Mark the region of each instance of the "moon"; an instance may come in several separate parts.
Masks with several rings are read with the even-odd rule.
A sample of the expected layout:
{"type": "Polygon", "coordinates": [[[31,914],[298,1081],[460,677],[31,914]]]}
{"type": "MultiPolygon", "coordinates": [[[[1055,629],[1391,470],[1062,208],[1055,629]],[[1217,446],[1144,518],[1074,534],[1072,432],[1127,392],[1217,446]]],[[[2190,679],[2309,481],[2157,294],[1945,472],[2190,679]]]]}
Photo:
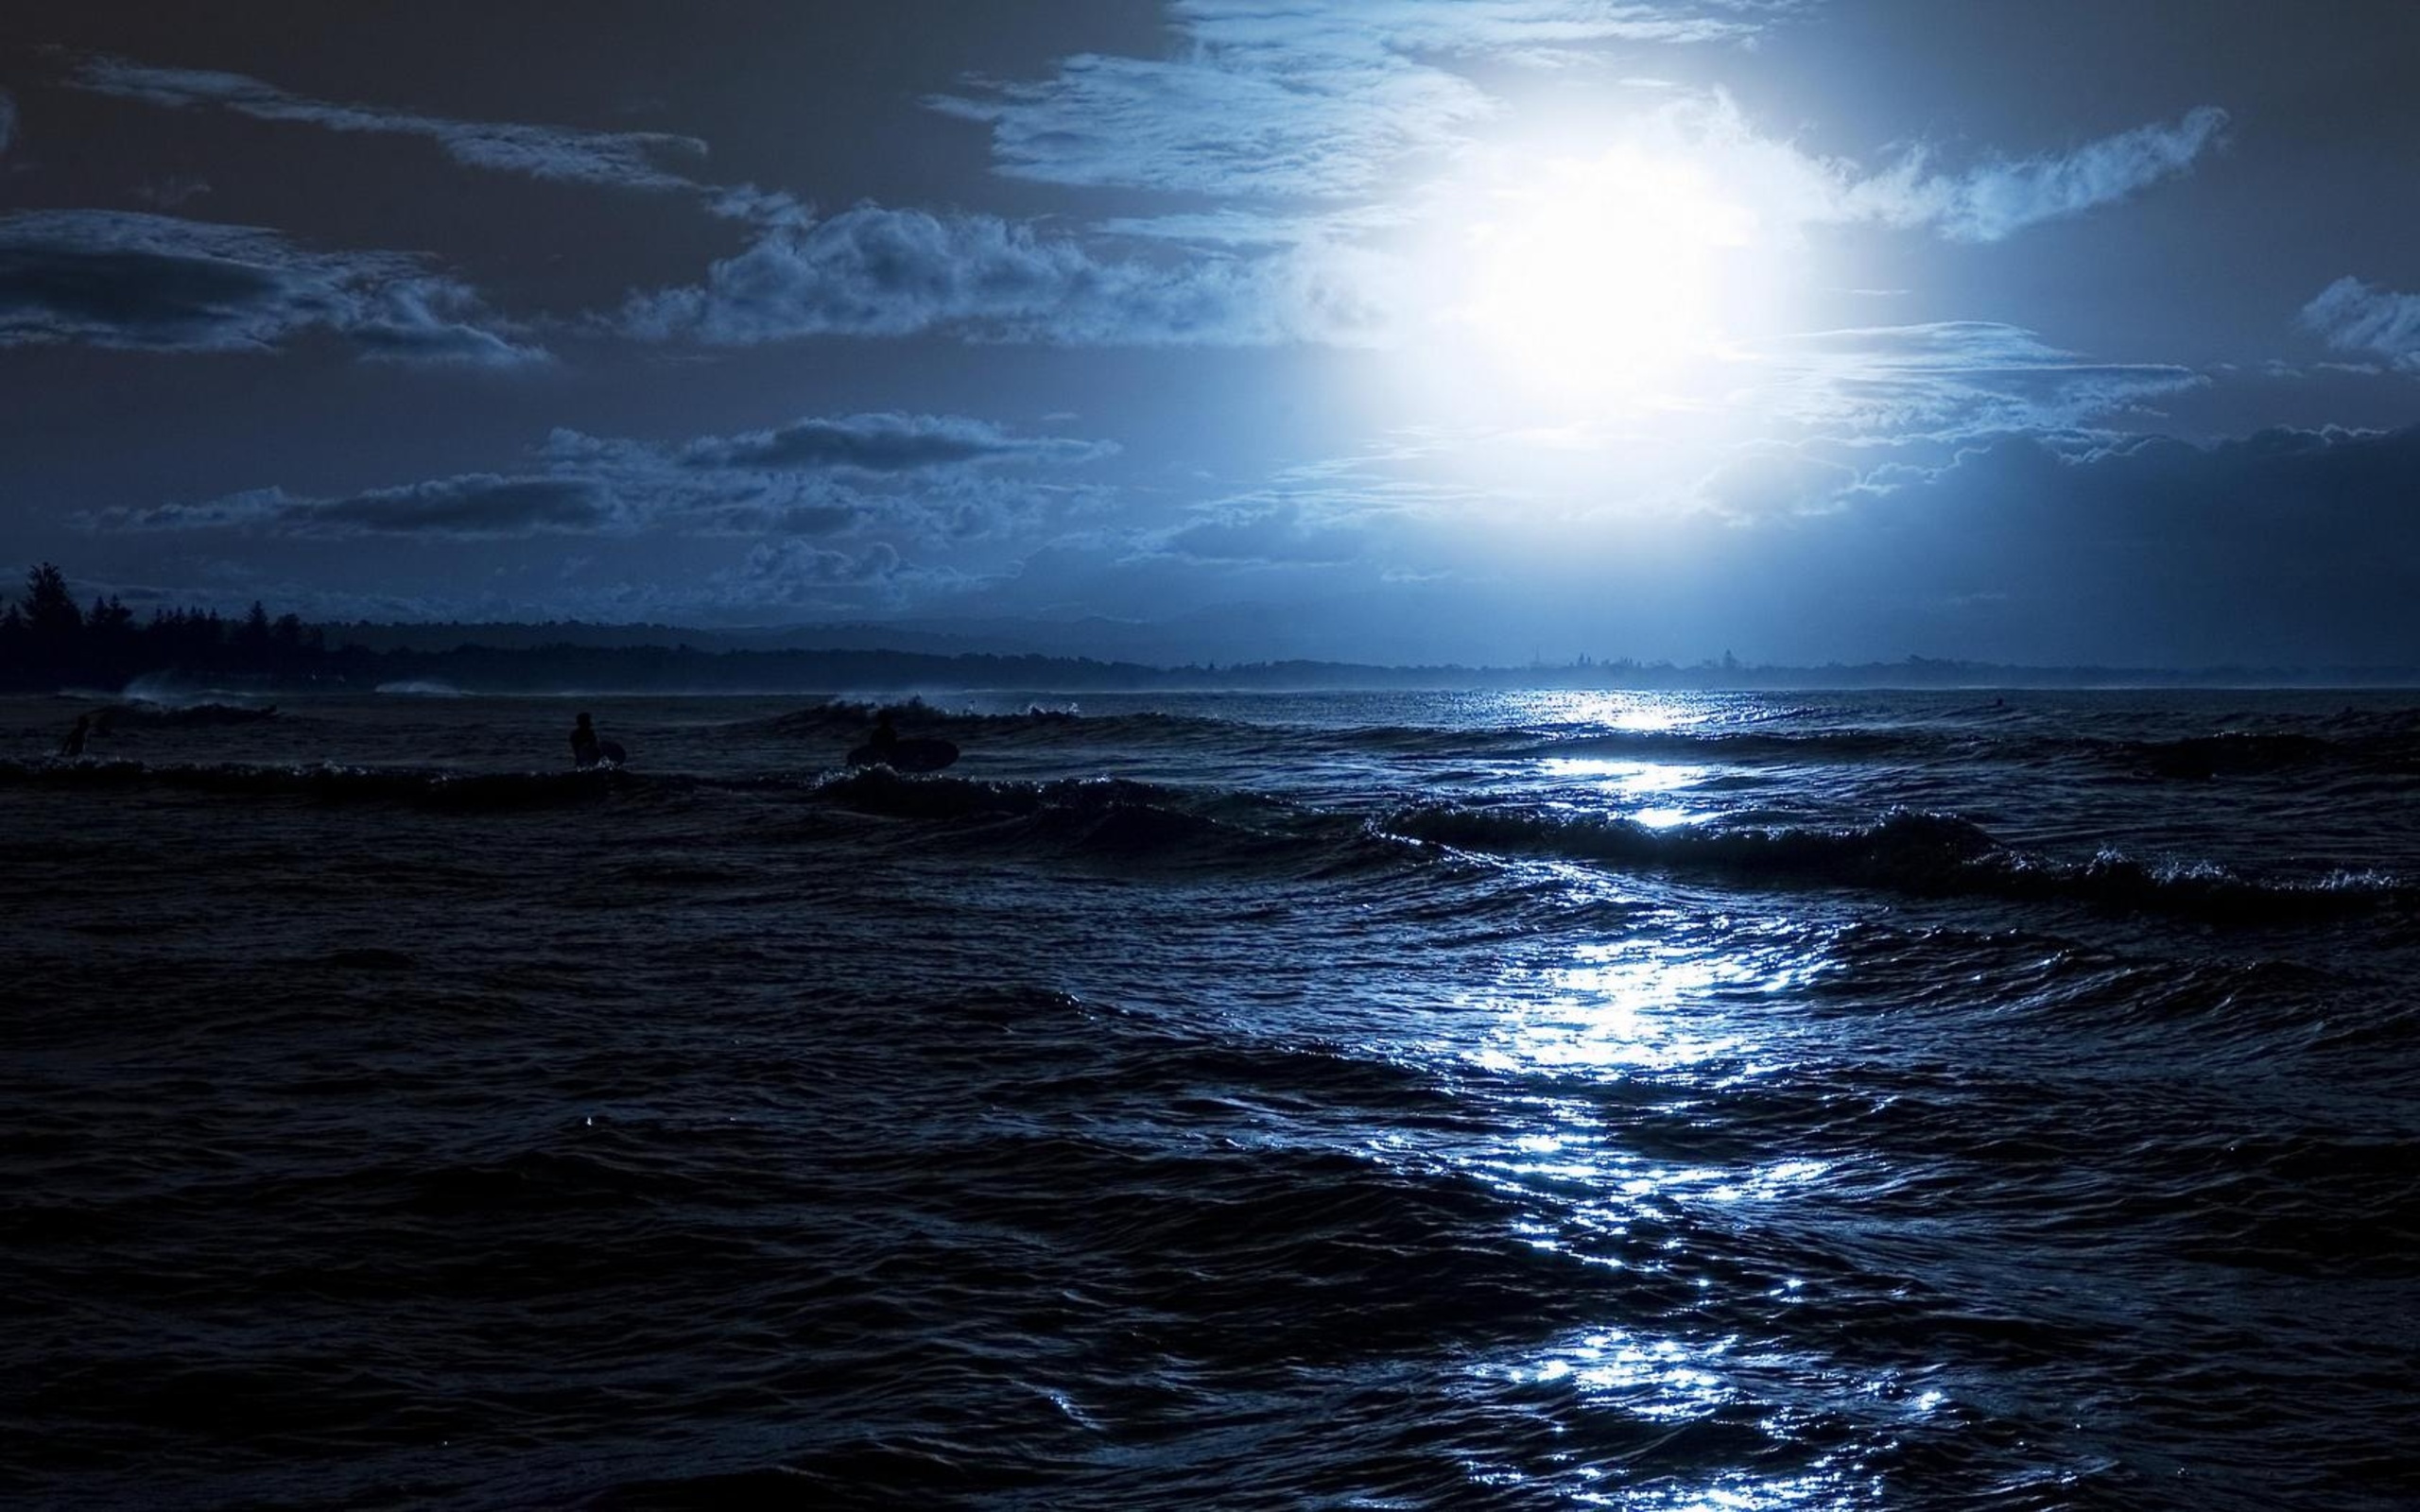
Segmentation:
{"type": "Polygon", "coordinates": [[[1603,398],[1651,398],[1683,368],[1720,348],[1726,331],[1726,295],[1740,250],[1754,242],[1756,216],[1725,198],[1695,164],[1621,146],[1593,158],[1549,160],[1483,193],[1461,253],[1461,300],[1450,313],[1524,385],[1550,394],[1603,398]]]}

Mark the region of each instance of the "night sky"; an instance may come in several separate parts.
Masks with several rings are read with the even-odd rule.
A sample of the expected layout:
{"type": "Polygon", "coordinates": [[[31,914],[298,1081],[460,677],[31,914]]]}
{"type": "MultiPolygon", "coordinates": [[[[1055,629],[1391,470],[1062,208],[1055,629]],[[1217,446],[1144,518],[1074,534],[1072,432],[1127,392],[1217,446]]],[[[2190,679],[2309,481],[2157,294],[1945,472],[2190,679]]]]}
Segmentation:
{"type": "Polygon", "coordinates": [[[0,14],[0,533],[11,565],[58,560],[82,597],[294,609],[314,619],[577,619],[730,627],[869,621],[1165,660],[1893,659],[1909,654],[2056,664],[2420,665],[2420,6],[2198,0],[1047,0],[177,7],[14,0],[0,14]]]}

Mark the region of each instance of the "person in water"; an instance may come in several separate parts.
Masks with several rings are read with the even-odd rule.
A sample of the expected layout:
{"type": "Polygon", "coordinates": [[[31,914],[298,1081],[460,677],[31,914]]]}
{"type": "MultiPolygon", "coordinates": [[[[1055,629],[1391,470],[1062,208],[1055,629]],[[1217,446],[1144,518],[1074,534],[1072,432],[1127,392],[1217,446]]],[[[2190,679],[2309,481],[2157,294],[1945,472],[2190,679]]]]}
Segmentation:
{"type": "Polygon", "coordinates": [[[79,758],[83,755],[88,735],[93,727],[92,715],[88,713],[78,713],[71,729],[62,740],[59,752],[61,757],[71,759],[79,758]]]}
{"type": "Polygon", "coordinates": [[[600,742],[592,725],[591,716],[587,712],[577,714],[575,727],[569,738],[576,767],[586,768],[595,766],[600,759],[600,742]]]}
{"type": "Polygon", "coordinates": [[[894,726],[892,713],[887,709],[880,712],[875,728],[866,742],[878,758],[887,762],[895,755],[900,742],[900,737],[894,726]]]}

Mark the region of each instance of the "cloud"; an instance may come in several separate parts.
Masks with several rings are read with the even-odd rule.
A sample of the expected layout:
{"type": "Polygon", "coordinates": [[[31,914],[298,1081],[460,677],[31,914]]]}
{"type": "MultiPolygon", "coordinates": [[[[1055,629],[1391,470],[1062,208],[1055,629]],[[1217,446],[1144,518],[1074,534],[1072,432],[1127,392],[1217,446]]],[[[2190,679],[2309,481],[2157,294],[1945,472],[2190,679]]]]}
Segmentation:
{"type": "Polygon", "coordinates": [[[836,419],[810,418],[774,429],[697,440],[681,449],[680,458],[689,466],[841,470],[876,473],[890,473],[986,463],[1084,462],[1115,453],[1115,444],[1052,437],[1016,437],[984,421],[962,418],[881,413],[836,419]]]}
{"type": "Polygon", "coordinates": [[[1803,447],[1774,442],[1754,442],[1737,449],[1698,482],[1695,499],[1720,515],[1737,520],[1791,513],[1819,514],[1838,509],[1844,495],[1861,480],[1855,468],[1813,455],[1803,447]]]}
{"type": "MultiPolygon", "coordinates": [[[[1172,8],[1181,43],[1173,58],[1150,59],[1087,54],[1066,58],[1047,79],[973,82],[967,90],[928,99],[931,108],[990,128],[995,171],[1008,177],[1085,187],[1325,201],[1373,197],[1403,180],[1405,159],[1455,153],[1507,111],[1503,102],[1445,62],[1538,61],[1608,44],[1660,45],[1748,42],[1801,8],[1783,4],[1610,4],[1600,0],[1369,0],[1346,9],[1267,4],[1264,0],[1181,0],[1172,8]]],[[[2115,202],[2185,171],[2223,138],[2227,112],[2209,105],[2051,154],[1990,160],[1958,173],[1933,172],[1931,152],[1917,150],[1877,174],[1756,137],[1720,94],[1688,95],[1665,110],[1668,120],[1694,119],[1694,134],[1766,161],[1750,165],[1783,202],[1771,207],[1783,221],[1876,221],[1972,242],[1997,242],[2025,228],[2115,202]]],[[[1118,221],[1118,230],[1209,242],[1284,242],[1291,217],[1217,212],[1118,221]]]]}
{"type": "Polygon", "coordinates": [[[19,112],[13,97],[9,92],[0,89],[0,155],[5,155],[12,142],[19,118],[19,112]]]}
{"type": "Polygon", "coordinates": [[[662,165],[665,159],[702,160],[707,146],[696,138],[661,132],[605,132],[510,123],[462,121],[380,107],[315,100],[238,74],[150,66],[106,56],[84,63],[67,80],[73,88],[172,109],[215,105],[257,119],[312,125],[335,131],[414,136],[432,141],[451,159],[466,165],[542,180],[659,191],[696,189],[693,180],[662,165]]]}
{"type": "Polygon", "coordinates": [[[1196,563],[1328,565],[1355,560],[1368,549],[1369,541],[1360,531],[1311,517],[1298,502],[1287,501],[1253,508],[1224,507],[1200,521],[1160,534],[1152,543],[1152,554],[1180,558],[1196,563]]]}
{"type": "Polygon", "coordinates": [[[418,256],[388,251],[325,253],[299,249],[274,232],[136,213],[53,210],[0,216],[0,346],[75,344],[165,352],[256,352],[272,350],[317,331],[347,341],[364,360],[508,367],[546,361],[544,351],[519,341],[512,327],[490,315],[470,287],[428,271],[418,256]]]}
{"type": "Polygon", "coordinates": [[[1319,59],[1277,72],[1209,57],[1177,62],[1088,55],[1067,59],[1049,81],[997,85],[990,98],[945,96],[932,100],[934,109],[990,126],[997,171],[1009,177],[1086,187],[1137,187],[1170,192],[1332,197],[1364,192],[1379,185],[1389,164],[1409,152],[1447,147],[1495,111],[1479,89],[1449,72],[1381,57],[1356,63],[1319,59]]]}
{"type": "Polygon", "coordinates": [[[623,335],[731,347],[820,335],[902,335],[939,330],[980,340],[1075,345],[1235,346],[1312,341],[1357,343],[1376,340],[1385,323],[1376,261],[1336,248],[1255,258],[1196,256],[1183,261],[1105,260],[1070,239],[1046,237],[1028,225],[982,215],[942,215],[867,204],[826,218],[772,226],[747,250],[713,265],[703,284],[634,296],[609,324],[623,335]]]}
{"type": "Polygon", "coordinates": [[[1767,343],[1752,355],[1772,410],[1783,420],[1829,434],[1957,438],[1999,432],[2069,429],[2206,384],[2200,372],[2174,365],[2101,363],[2048,345],[2030,330],[1991,322],[1963,321],[1815,333],[1767,343]]]}
{"type": "Polygon", "coordinates": [[[212,186],[207,180],[192,175],[170,175],[164,178],[137,185],[132,192],[135,198],[161,210],[171,210],[192,199],[212,193],[212,186]]]}
{"type": "Polygon", "coordinates": [[[2321,336],[2334,350],[2376,352],[2406,369],[2420,369],[2420,295],[2391,292],[2349,276],[2338,279],[2301,310],[2300,324],[2321,336]]]}
{"type": "Polygon", "coordinates": [[[2117,202],[2189,170],[2203,154],[2223,144],[2228,114],[2216,107],[2197,107],[2173,124],[2153,123],[2099,139],[2068,151],[2020,158],[1995,156],[1959,171],[1936,171],[1939,150],[1919,146],[1877,171],[1851,159],[1807,153],[1792,141],[1762,133],[1726,92],[1709,89],[1667,100],[1634,125],[1641,147],[1653,156],[1673,155],[1696,163],[1762,224],[1789,237],[1810,226],[1870,223],[1933,233],[1956,242],[1992,244],[2031,227],[2117,202]]]}
{"type": "Polygon", "coordinates": [[[1158,60],[1087,54],[1063,59],[1053,77],[1028,82],[972,81],[968,92],[930,98],[933,109],[990,127],[996,169],[1005,176],[1071,185],[1217,194],[1324,198],[1357,195],[1384,187],[1400,158],[1453,147],[1501,107],[1471,81],[1426,60],[1442,55],[1534,60],[1560,51],[1612,43],[1669,44],[1746,40],[1788,5],[1609,3],[1604,0],[1366,0],[1349,8],[1271,6],[1261,0],[1180,0],[1171,9],[1183,44],[1177,58],[1158,60]]]}
{"type": "Polygon", "coordinates": [[[595,530],[610,523],[613,503],[592,485],[574,479],[512,477],[479,472],[371,491],[337,499],[298,498],[273,487],[191,505],[168,504],[146,510],[114,512],[104,519],[108,528],[136,531],[236,529],[299,537],[417,536],[473,541],[595,530]]]}
{"type": "Polygon", "coordinates": [[[1533,57],[1552,49],[1616,43],[1678,44],[1746,42],[1803,6],[1796,0],[1357,0],[1350,7],[1271,6],[1265,0],[1178,0],[1172,8],[1192,37],[1204,45],[1248,55],[1270,53],[1348,56],[1378,48],[1400,54],[1474,54],[1533,57]]]}
{"type": "Polygon", "coordinates": [[[337,497],[302,496],[271,487],[199,502],[99,511],[83,518],[88,529],[137,532],[231,530],[308,539],[386,536],[464,541],[569,534],[630,536],[657,532],[694,537],[826,538],[883,531],[899,542],[944,545],[1012,532],[1056,505],[1080,503],[1088,490],[1001,474],[999,470],[1080,464],[1114,454],[1110,443],[1016,436],[969,417],[885,414],[805,419],[776,429],[669,444],[557,430],[535,451],[532,468],[516,473],[472,472],[337,497]]]}
{"type": "Polygon", "coordinates": [[[826,612],[865,607],[870,597],[875,604],[897,604],[909,587],[930,576],[906,563],[895,547],[878,541],[853,551],[792,540],[760,542],[751,548],[737,565],[711,576],[704,597],[724,610],[740,606],[788,614],[826,612]]]}
{"type": "Polygon", "coordinates": [[[2119,201],[2155,183],[2186,173],[2204,151],[2221,143],[2228,119],[2225,111],[2205,105],[2189,112],[2173,125],[2154,123],[2096,140],[2070,151],[2016,160],[1995,160],[1956,175],[1927,174],[1926,153],[1911,154],[1894,168],[1847,186],[1840,205],[1844,218],[1874,218],[1897,226],[1929,226],[1952,240],[1981,243],[2000,241],[2023,229],[2119,201]]]}

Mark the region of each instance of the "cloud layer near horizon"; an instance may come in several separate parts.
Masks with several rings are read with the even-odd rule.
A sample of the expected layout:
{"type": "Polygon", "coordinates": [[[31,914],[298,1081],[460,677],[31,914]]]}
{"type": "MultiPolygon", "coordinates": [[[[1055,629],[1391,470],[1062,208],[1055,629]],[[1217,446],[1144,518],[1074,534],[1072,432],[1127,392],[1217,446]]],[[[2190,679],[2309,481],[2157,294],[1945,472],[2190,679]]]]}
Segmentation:
{"type": "Polygon", "coordinates": [[[560,428],[536,451],[534,469],[515,473],[469,472],[334,497],[300,496],[271,486],[194,503],[104,510],[86,516],[87,527],[102,532],[234,531],[319,540],[386,536],[460,541],[518,539],[544,535],[673,533],[695,536],[835,536],[873,524],[943,542],[1005,531],[1049,490],[1003,472],[1080,465],[1115,454],[1114,445],[1059,437],[1018,436],[966,417],[871,413],[803,419],[778,428],[670,443],[597,437],[560,428]]]}

